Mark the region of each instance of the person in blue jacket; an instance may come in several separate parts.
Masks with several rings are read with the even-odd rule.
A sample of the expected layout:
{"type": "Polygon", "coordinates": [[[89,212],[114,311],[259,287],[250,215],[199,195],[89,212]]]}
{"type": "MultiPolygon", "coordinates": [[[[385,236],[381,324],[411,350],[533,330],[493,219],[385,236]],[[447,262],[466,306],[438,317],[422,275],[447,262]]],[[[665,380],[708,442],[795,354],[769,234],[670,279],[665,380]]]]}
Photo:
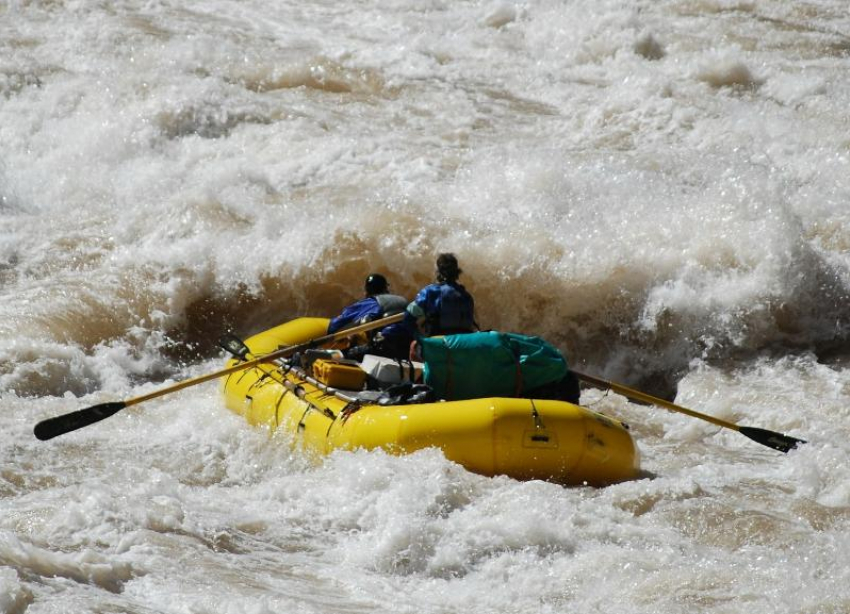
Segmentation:
{"type": "MultiPolygon", "coordinates": [[[[328,328],[330,334],[374,320],[404,312],[408,301],[403,297],[389,293],[389,284],[382,274],[372,274],[367,277],[364,285],[365,297],[345,307],[341,313],[330,321],[328,328]]],[[[344,353],[347,357],[360,360],[367,353],[402,359],[408,358],[413,335],[411,329],[403,323],[396,323],[383,328],[370,336],[368,344],[352,347],[344,353]]]]}
{"type": "Polygon", "coordinates": [[[425,336],[444,335],[475,332],[478,328],[474,315],[474,301],[472,295],[457,281],[461,273],[456,256],[450,252],[438,255],[437,262],[436,283],[429,285],[422,289],[407,307],[405,322],[409,327],[415,328],[425,336]]]}

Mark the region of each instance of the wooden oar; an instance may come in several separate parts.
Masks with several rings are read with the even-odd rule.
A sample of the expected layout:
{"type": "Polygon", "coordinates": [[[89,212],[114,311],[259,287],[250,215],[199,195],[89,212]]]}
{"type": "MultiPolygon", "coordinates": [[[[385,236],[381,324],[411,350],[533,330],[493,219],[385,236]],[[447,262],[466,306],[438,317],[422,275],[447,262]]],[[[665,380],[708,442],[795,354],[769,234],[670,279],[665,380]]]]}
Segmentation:
{"type": "Polygon", "coordinates": [[[573,371],[578,378],[595,386],[605,389],[610,389],[631,399],[658,406],[709,422],[718,426],[736,431],[756,442],[776,450],[786,453],[807,441],[762,428],[743,426],[689,409],[625,386],[596,377],[573,371]]]}
{"type": "Polygon", "coordinates": [[[77,430],[107,418],[127,407],[240,371],[245,370],[281,358],[285,358],[301,351],[333,342],[358,334],[399,322],[404,318],[404,313],[398,314],[313,339],[300,344],[283,348],[252,360],[240,363],[212,373],[185,380],[171,386],[137,397],[121,401],[100,404],[41,421],[34,428],[34,434],[40,440],[47,440],[63,434],[77,430]]]}

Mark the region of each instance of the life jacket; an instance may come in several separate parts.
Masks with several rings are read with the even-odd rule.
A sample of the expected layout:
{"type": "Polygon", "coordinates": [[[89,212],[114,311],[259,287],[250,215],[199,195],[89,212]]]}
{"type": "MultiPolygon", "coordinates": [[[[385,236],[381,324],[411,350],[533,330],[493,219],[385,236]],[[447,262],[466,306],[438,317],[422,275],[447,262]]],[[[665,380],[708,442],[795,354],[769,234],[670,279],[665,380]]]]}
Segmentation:
{"type": "MultiPolygon", "coordinates": [[[[367,336],[371,344],[376,345],[373,349],[377,350],[389,339],[389,347],[382,351],[406,356],[409,351],[409,345],[413,338],[413,331],[403,323],[395,323],[376,331],[370,331],[367,336]]],[[[402,296],[391,294],[379,294],[372,297],[376,300],[381,310],[381,317],[386,317],[405,312],[409,301],[402,296]]]]}
{"type": "Polygon", "coordinates": [[[439,285],[438,311],[429,323],[431,329],[430,334],[434,335],[473,332],[477,326],[474,320],[474,302],[472,297],[462,285],[443,284],[439,285]]]}
{"type": "Polygon", "coordinates": [[[401,296],[392,294],[378,294],[373,297],[378,303],[382,311],[383,317],[387,317],[404,312],[408,304],[408,300],[401,296]]]}

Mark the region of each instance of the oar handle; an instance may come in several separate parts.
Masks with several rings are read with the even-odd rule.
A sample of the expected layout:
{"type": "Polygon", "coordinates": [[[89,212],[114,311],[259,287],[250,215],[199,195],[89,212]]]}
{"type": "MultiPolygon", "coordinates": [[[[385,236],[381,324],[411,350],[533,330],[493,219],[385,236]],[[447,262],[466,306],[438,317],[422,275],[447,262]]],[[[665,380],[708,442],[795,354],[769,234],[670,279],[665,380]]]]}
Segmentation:
{"type": "Polygon", "coordinates": [[[245,362],[239,363],[218,371],[182,381],[162,389],[123,401],[100,404],[41,421],[34,428],[34,434],[40,440],[46,440],[93,424],[109,417],[127,407],[240,371],[249,369],[274,360],[291,356],[295,353],[399,322],[404,318],[405,314],[401,313],[316,338],[304,343],[284,348],[245,362]]]}
{"type": "Polygon", "coordinates": [[[249,368],[268,361],[291,356],[295,353],[337,341],[379,328],[382,328],[395,323],[401,322],[405,316],[405,312],[400,313],[353,327],[344,329],[327,335],[316,338],[301,344],[286,347],[242,364],[242,368],[249,368]]]}

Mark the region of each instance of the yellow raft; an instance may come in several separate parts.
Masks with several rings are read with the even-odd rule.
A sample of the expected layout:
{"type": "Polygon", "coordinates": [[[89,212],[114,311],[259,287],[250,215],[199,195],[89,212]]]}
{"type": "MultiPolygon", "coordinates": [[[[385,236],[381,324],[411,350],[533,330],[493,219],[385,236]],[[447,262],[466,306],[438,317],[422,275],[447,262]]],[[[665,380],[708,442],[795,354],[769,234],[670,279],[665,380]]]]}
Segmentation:
{"type": "MultiPolygon", "coordinates": [[[[505,475],[519,480],[540,479],[565,484],[603,485],[635,478],[639,471],[639,453],[625,424],[588,409],[561,401],[520,398],[487,398],[459,401],[398,405],[379,405],[373,395],[327,387],[300,369],[283,363],[266,363],[225,377],[223,390],[227,407],[246,418],[249,423],[286,431],[294,445],[315,459],[336,450],[381,449],[398,455],[430,447],[440,448],[447,458],[474,472],[488,476],[505,475]]],[[[254,357],[325,335],[329,320],[322,318],[299,318],[249,338],[246,343],[254,357]]]]}

